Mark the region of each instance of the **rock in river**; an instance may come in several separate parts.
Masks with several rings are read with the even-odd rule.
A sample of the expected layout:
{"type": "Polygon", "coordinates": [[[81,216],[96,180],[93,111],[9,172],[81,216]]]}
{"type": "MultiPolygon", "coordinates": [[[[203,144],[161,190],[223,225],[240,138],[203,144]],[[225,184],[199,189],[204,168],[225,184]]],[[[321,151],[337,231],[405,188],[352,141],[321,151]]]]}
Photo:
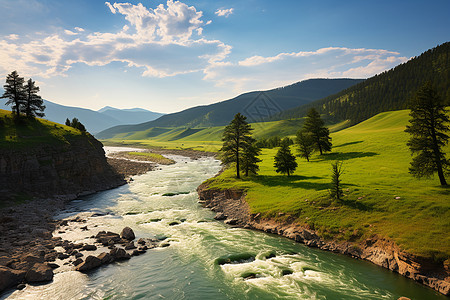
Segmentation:
{"type": "Polygon", "coordinates": [[[130,227],[124,227],[122,231],[120,237],[127,240],[131,240],[130,241],[135,239],[135,235],[133,231],[130,227]]]}

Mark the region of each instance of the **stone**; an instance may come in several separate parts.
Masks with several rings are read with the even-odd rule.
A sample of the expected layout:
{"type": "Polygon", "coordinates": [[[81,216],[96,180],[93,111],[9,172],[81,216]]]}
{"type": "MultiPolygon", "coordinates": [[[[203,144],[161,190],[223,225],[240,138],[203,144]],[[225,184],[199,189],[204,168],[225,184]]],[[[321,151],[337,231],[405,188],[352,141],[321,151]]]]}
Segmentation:
{"type": "Polygon", "coordinates": [[[124,227],[120,235],[122,239],[130,240],[130,241],[135,239],[135,235],[133,231],[130,227],[124,227]]]}
{"type": "Polygon", "coordinates": [[[78,265],[76,268],[77,271],[84,272],[94,269],[98,267],[102,264],[101,260],[97,257],[90,255],[87,257],[86,257],[85,261],[78,265]]]}
{"type": "Polygon", "coordinates": [[[21,283],[17,285],[16,289],[21,290],[25,288],[26,286],[26,284],[22,283],[21,283]]]}
{"type": "Polygon", "coordinates": [[[96,257],[100,259],[102,264],[108,264],[114,261],[114,259],[110,254],[106,252],[103,252],[96,257]]]}
{"type": "Polygon", "coordinates": [[[137,249],[136,248],[136,247],[134,243],[132,242],[129,243],[125,245],[125,250],[137,249]]]}
{"type": "Polygon", "coordinates": [[[58,264],[54,263],[47,263],[47,265],[53,269],[59,268],[60,266],[58,264]]]}
{"type": "Polygon", "coordinates": [[[93,251],[97,250],[97,247],[94,245],[87,244],[85,245],[80,249],[82,250],[89,251],[93,251]]]}
{"type": "Polygon", "coordinates": [[[77,266],[83,262],[84,261],[80,258],[79,258],[75,260],[72,264],[75,266],[77,266]]]}
{"type": "Polygon", "coordinates": [[[123,248],[119,248],[115,247],[110,251],[110,255],[116,260],[125,260],[130,258],[131,257],[129,253],[128,255],[125,250],[123,248]]]}
{"type": "Polygon", "coordinates": [[[220,212],[216,214],[214,218],[216,220],[223,220],[227,218],[227,217],[224,213],[220,212]]]}
{"type": "Polygon", "coordinates": [[[229,219],[224,222],[224,223],[228,225],[236,225],[238,221],[235,219],[229,219]]]}
{"type": "Polygon", "coordinates": [[[26,271],[20,270],[14,270],[10,268],[2,266],[0,266],[0,292],[6,289],[16,286],[18,285],[20,281],[22,281],[25,276],[26,271]]]}
{"type": "Polygon", "coordinates": [[[53,269],[49,266],[46,264],[41,263],[37,263],[26,273],[25,277],[26,281],[31,283],[34,282],[44,282],[51,281],[53,278],[53,269]]]}

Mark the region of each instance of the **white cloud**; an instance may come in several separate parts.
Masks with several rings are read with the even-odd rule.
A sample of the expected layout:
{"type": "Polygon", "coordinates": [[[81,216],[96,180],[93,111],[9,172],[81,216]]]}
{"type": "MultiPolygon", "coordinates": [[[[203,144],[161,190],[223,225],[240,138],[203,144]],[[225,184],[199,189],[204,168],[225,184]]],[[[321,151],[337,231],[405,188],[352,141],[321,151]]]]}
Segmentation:
{"type": "Polygon", "coordinates": [[[112,13],[122,15],[130,23],[124,26],[119,32],[97,32],[86,34],[83,28],[77,27],[72,30],[64,29],[64,35],[55,34],[39,40],[30,40],[24,43],[17,43],[11,40],[0,40],[0,73],[10,72],[11,67],[15,65],[21,66],[20,70],[24,73],[46,77],[60,75],[64,75],[74,64],[81,63],[91,66],[103,66],[113,62],[122,62],[131,67],[141,68],[144,76],[164,77],[202,71],[212,63],[224,59],[230,51],[230,47],[217,40],[208,40],[200,37],[203,30],[202,12],[181,2],[168,0],[166,6],[160,4],[154,9],[148,8],[141,4],[133,5],[129,3],[106,3],[112,13]]]}
{"type": "Polygon", "coordinates": [[[328,47],[312,51],[305,51],[286,53],[280,53],[276,55],[267,57],[259,56],[253,56],[237,62],[226,62],[221,61],[211,64],[205,71],[205,79],[214,82],[218,86],[227,87],[237,93],[252,90],[265,89],[285,85],[297,81],[313,78],[338,78],[342,77],[361,78],[367,78],[384,71],[408,60],[408,58],[401,56],[399,53],[380,49],[355,49],[340,47],[328,47]]]}
{"type": "Polygon", "coordinates": [[[234,8],[231,8],[227,9],[218,9],[215,13],[216,15],[221,16],[227,17],[232,14],[233,14],[234,10],[234,8]]]}
{"type": "Polygon", "coordinates": [[[16,34],[11,34],[5,37],[10,40],[15,40],[19,39],[19,36],[16,34]]]}

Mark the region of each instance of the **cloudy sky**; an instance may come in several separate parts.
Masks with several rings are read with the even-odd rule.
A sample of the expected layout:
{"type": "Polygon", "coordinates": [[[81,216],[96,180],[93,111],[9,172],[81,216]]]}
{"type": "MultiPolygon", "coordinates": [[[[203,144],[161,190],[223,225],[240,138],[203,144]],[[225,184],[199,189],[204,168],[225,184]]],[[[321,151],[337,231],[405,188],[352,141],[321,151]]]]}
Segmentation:
{"type": "Polygon", "coordinates": [[[16,69],[25,78],[32,77],[41,88],[41,95],[48,100],[65,105],[97,109],[107,105],[122,108],[140,107],[159,112],[174,112],[193,106],[211,103],[231,98],[246,91],[274,88],[310,78],[366,78],[391,68],[437,45],[450,40],[450,0],[417,1],[413,0],[378,1],[226,0],[159,1],[149,0],[122,2],[106,2],[99,0],[0,0],[0,78],[16,69]]]}

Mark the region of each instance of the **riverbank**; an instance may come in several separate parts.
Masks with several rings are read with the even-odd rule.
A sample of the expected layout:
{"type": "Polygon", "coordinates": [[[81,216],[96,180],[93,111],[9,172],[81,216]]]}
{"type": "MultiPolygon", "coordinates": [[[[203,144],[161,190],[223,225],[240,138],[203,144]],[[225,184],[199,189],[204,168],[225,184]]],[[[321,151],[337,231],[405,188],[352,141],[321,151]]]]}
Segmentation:
{"type": "Polygon", "coordinates": [[[413,255],[401,249],[392,241],[375,235],[368,239],[358,242],[330,240],[321,238],[316,231],[308,227],[294,222],[295,218],[280,213],[278,219],[261,217],[261,214],[251,214],[249,206],[245,199],[245,190],[233,189],[209,189],[208,185],[204,183],[197,188],[201,204],[217,213],[216,219],[223,220],[227,224],[244,228],[258,230],[283,236],[312,247],[343,254],[356,258],[366,260],[430,287],[445,295],[450,297],[450,271],[447,267],[437,264],[430,260],[413,255]]]}

